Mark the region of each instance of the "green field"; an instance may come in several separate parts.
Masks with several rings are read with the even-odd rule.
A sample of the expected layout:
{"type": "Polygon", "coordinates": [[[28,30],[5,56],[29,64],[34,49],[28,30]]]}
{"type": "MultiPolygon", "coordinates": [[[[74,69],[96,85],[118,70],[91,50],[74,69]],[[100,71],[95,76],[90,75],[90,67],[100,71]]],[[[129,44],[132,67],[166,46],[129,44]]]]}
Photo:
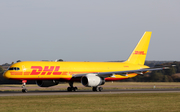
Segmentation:
{"type": "Polygon", "coordinates": [[[142,94],[136,93],[134,94],[114,94],[92,95],[70,95],[40,96],[18,96],[4,97],[0,97],[0,112],[62,112],[94,112],[113,112],[111,111],[118,112],[167,112],[171,111],[174,112],[179,112],[180,110],[180,94],[178,93],[148,93],[142,94]]]}

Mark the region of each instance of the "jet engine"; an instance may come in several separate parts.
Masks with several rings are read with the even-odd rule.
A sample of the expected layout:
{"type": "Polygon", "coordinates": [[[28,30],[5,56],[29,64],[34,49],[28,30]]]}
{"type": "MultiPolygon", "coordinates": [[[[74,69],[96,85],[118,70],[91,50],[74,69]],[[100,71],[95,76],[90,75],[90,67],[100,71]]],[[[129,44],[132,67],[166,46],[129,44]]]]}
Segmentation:
{"type": "Polygon", "coordinates": [[[97,74],[87,74],[87,75],[82,77],[81,79],[81,83],[85,86],[88,87],[95,87],[101,85],[103,85],[105,83],[105,79],[98,76],[95,75],[97,74]]]}
{"type": "Polygon", "coordinates": [[[37,80],[36,83],[39,87],[47,87],[54,86],[59,84],[59,81],[55,80],[37,80]]]}

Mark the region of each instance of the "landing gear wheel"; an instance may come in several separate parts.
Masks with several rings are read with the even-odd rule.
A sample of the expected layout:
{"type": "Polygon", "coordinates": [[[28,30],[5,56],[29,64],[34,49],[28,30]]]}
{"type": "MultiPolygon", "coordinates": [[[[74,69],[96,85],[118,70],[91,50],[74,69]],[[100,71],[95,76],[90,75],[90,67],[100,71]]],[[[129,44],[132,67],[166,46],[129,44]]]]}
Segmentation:
{"type": "Polygon", "coordinates": [[[102,87],[96,86],[98,87],[94,87],[93,86],[92,91],[102,91],[104,89],[102,87]]]}
{"type": "Polygon", "coordinates": [[[77,91],[78,88],[77,87],[73,87],[73,91],[77,91]]]}
{"type": "Polygon", "coordinates": [[[69,86],[67,89],[68,92],[71,92],[72,90],[71,86],[70,88],[69,86]]]}
{"type": "Polygon", "coordinates": [[[97,91],[97,87],[93,87],[92,90],[93,91],[97,91]]]}
{"type": "Polygon", "coordinates": [[[70,91],[68,92],[73,91],[77,91],[79,89],[77,87],[73,87],[73,82],[69,82],[69,86],[71,86],[67,88],[67,91],[70,91]]]}
{"type": "Polygon", "coordinates": [[[77,91],[79,89],[76,87],[69,87],[68,86],[67,91],[71,92],[72,91],[77,91]]]}
{"type": "Polygon", "coordinates": [[[23,93],[27,93],[27,89],[22,89],[22,91],[23,93]]]}
{"type": "Polygon", "coordinates": [[[98,90],[101,91],[104,89],[102,87],[98,87],[98,90]]]}

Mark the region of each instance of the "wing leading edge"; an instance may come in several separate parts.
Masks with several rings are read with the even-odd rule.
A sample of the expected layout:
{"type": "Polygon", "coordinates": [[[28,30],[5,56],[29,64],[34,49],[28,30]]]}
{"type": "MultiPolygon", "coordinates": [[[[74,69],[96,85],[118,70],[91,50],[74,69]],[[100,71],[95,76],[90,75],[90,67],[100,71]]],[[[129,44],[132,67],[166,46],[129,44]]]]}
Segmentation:
{"type": "Polygon", "coordinates": [[[87,75],[88,74],[96,74],[96,76],[103,77],[103,78],[112,77],[114,74],[123,76],[127,76],[127,74],[131,74],[134,73],[139,74],[143,74],[149,71],[154,71],[166,69],[169,69],[169,67],[165,67],[161,68],[151,68],[141,69],[135,70],[121,71],[107,72],[102,72],[94,73],[80,74],[74,74],[72,78],[80,78],[87,75]]]}

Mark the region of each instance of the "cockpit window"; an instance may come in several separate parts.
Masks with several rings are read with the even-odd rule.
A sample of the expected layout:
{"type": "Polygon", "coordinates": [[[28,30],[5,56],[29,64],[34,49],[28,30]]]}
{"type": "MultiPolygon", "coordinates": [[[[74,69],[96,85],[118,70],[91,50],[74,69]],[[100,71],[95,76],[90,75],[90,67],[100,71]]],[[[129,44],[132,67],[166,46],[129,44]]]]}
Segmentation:
{"type": "Polygon", "coordinates": [[[11,67],[7,70],[20,70],[20,68],[18,67],[11,67]]]}

